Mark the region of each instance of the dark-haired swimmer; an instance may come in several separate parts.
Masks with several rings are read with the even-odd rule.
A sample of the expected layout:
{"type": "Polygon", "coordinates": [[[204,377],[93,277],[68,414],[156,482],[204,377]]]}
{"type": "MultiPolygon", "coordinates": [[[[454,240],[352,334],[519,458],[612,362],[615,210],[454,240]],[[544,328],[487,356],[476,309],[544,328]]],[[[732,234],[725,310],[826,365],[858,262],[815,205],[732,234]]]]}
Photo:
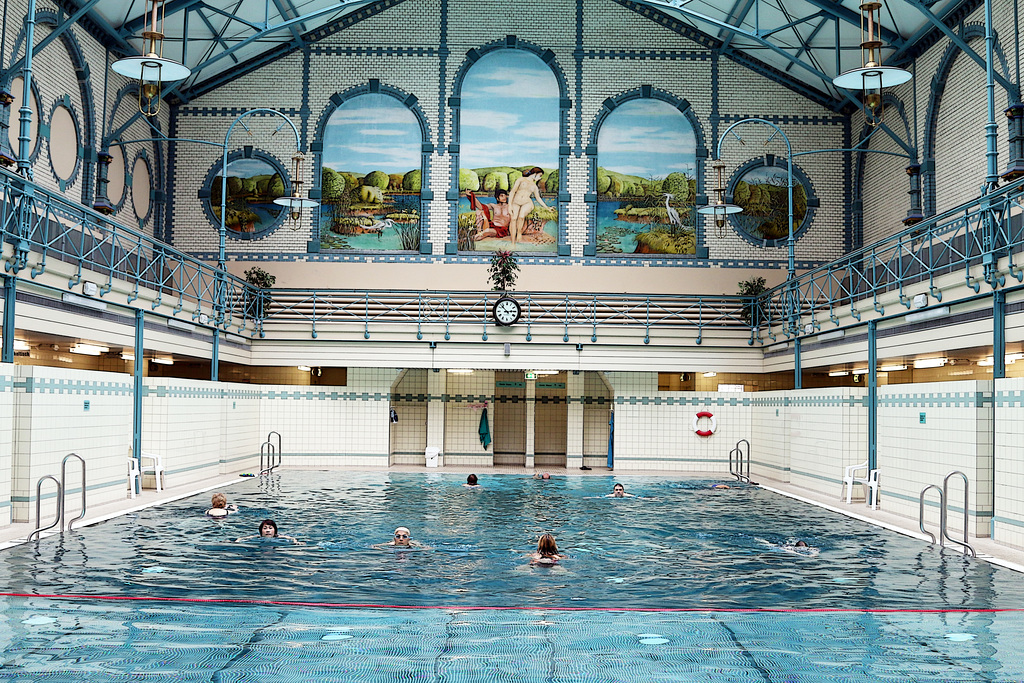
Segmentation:
{"type": "Polygon", "coordinates": [[[625,493],[623,484],[619,483],[615,483],[613,487],[613,492],[604,497],[613,497],[617,498],[632,497],[636,497],[631,494],[625,493]]]}
{"type": "Polygon", "coordinates": [[[533,479],[541,479],[546,480],[550,479],[550,474],[546,472],[542,473],[536,473],[533,475],[533,479]]]}
{"type": "Polygon", "coordinates": [[[271,538],[287,540],[297,545],[304,545],[304,543],[290,536],[279,534],[277,523],[270,519],[265,519],[260,523],[259,530],[259,534],[239,538],[234,542],[241,542],[257,538],[271,538]]]}
{"type": "Polygon", "coordinates": [[[462,486],[472,488],[477,488],[479,487],[477,475],[473,474],[469,474],[467,478],[467,482],[462,486]]]}

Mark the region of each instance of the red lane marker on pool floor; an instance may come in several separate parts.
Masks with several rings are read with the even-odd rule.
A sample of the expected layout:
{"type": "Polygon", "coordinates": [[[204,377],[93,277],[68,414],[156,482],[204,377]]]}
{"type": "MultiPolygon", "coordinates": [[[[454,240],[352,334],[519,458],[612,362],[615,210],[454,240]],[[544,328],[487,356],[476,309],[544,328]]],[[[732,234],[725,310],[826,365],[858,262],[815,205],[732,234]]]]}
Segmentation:
{"type": "Polygon", "coordinates": [[[0,597],[36,598],[115,601],[139,601],[185,603],[241,604],[259,605],[362,609],[473,611],[554,611],[577,612],[647,612],[652,613],[681,612],[780,613],[902,613],[919,614],[1024,612],[1024,608],[950,608],[928,609],[890,608],[789,608],[771,607],[737,608],[693,607],[669,608],[616,607],[522,606],[408,605],[364,603],[334,603],[248,599],[166,597],[62,594],[36,594],[0,592],[0,597]]]}

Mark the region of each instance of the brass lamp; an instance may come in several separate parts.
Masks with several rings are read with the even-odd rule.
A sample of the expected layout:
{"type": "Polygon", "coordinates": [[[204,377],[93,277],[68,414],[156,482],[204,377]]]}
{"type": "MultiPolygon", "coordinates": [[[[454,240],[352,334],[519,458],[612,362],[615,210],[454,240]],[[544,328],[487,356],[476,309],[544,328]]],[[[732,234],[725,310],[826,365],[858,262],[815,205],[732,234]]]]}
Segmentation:
{"type": "Polygon", "coordinates": [[[882,3],[873,0],[860,5],[861,19],[861,67],[849,70],[835,77],[832,81],[836,87],[851,90],[858,90],[862,92],[864,105],[869,125],[876,125],[881,122],[883,113],[882,100],[882,88],[904,84],[912,78],[912,74],[907,70],[882,64],[881,50],[885,46],[879,36],[880,24],[879,16],[882,3]]]}
{"type": "Polygon", "coordinates": [[[292,180],[293,192],[292,196],[280,197],[274,200],[275,204],[287,207],[292,222],[291,229],[298,230],[302,210],[318,206],[318,201],[301,197],[300,188],[303,183],[302,166],[304,159],[302,152],[297,152],[292,157],[293,165],[292,180]]]}
{"type": "Polygon", "coordinates": [[[725,202],[725,192],[724,175],[725,163],[720,160],[713,160],[712,165],[716,172],[716,186],[714,190],[716,194],[715,202],[697,209],[697,214],[712,215],[716,229],[716,236],[721,239],[725,234],[724,230],[729,215],[742,212],[742,207],[725,202]]]}
{"type": "Polygon", "coordinates": [[[164,0],[151,0],[153,8],[147,13],[149,20],[148,30],[143,31],[142,36],[145,47],[142,55],[126,57],[118,60],[111,64],[111,70],[128,78],[139,81],[138,94],[139,112],[148,117],[156,116],[160,112],[162,83],[182,80],[191,75],[191,71],[181,63],[162,57],[163,46],[164,0]]]}

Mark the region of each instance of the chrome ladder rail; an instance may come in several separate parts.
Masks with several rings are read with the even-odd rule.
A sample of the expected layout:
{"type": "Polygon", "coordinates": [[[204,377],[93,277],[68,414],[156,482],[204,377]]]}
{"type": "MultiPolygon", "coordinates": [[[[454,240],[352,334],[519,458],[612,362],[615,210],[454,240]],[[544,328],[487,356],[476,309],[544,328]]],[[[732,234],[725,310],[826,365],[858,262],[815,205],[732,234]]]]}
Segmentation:
{"type": "Polygon", "coordinates": [[[973,557],[977,556],[976,552],[969,542],[969,481],[966,475],[960,471],[953,471],[946,475],[943,481],[944,504],[941,510],[941,531],[945,539],[964,548],[965,553],[973,557]],[[963,542],[948,535],[948,487],[949,479],[957,474],[963,479],[964,485],[964,498],[963,515],[964,519],[963,538],[963,542]]]}
{"type": "Polygon", "coordinates": [[[729,454],[729,466],[730,474],[736,477],[738,481],[751,484],[758,485],[750,480],[750,445],[749,441],[745,439],[740,439],[729,454]],[[746,444],[745,454],[740,444],[746,444]]]}
{"type": "Polygon", "coordinates": [[[928,535],[931,539],[931,545],[936,544],[936,539],[935,535],[925,529],[924,515],[925,507],[925,495],[929,490],[934,489],[938,492],[939,498],[940,518],[939,543],[940,547],[944,546],[944,531],[945,517],[943,513],[946,508],[944,491],[938,485],[932,484],[922,489],[919,498],[919,528],[921,532],[928,535]]]}
{"type": "MultiPolygon", "coordinates": [[[[67,530],[71,532],[73,523],[84,518],[86,513],[86,463],[83,457],[75,453],[68,453],[61,462],[61,477],[60,481],[62,493],[66,494],[67,491],[66,474],[67,463],[70,458],[77,458],[81,465],[81,513],[77,516],[67,521],[67,530]]],[[[61,531],[64,531],[63,519],[66,512],[66,505],[63,495],[61,497],[61,531]]]]}
{"type": "Polygon", "coordinates": [[[261,445],[260,460],[260,468],[259,475],[262,476],[271,472],[275,467],[274,463],[275,449],[274,445],[268,440],[261,445]]]}
{"type": "Polygon", "coordinates": [[[41,533],[54,527],[61,523],[63,516],[63,485],[54,475],[45,475],[39,479],[37,483],[36,506],[36,529],[27,536],[26,540],[31,541],[34,535],[38,541],[41,533]],[[49,525],[45,527],[40,527],[41,507],[41,489],[43,484],[46,480],[50,480],[54,482],[57,487],[57,514],[53,522],[49,525]]]}

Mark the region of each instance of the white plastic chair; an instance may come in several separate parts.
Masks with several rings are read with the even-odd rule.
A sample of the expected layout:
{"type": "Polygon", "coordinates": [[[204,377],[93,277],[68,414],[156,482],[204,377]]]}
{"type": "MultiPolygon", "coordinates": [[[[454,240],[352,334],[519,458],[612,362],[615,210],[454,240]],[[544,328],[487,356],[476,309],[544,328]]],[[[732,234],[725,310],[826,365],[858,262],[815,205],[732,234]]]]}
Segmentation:
{"type": "Polygon", "coordinates": [[[855,484],[863,484],[866,488],[865,492],[866,498],[866,502],[870,500],[872,509],[877,509],[878,503],[879,479],[879,469],[868,470],[868,462],[866,461],[860,464],[845,467],[845,472],[843,480],[843,487],[847,504],[852,504],[852,489],[855,484]],[[863,470],[867,476],[860,477],[855,476],[859,470],[863,470]]]}
{"type": "Polygon", "coordinates": [[[136,483],[138,483],[138,487],[141,488],[141,472],[138,466],[138,461],[132,457],[128,457],[128,485],[131,499],[136,498],[136,483]]]}
{"type": "Polygon", "coordinates": [[[162,491],[162,482],[164,475],[164,468],[162,460],[162,455],[150,453],[143,451],[141,453],[141,465],[140,470],[141,474],[154,474],[155,486],[157,492],[162,491]]]}

